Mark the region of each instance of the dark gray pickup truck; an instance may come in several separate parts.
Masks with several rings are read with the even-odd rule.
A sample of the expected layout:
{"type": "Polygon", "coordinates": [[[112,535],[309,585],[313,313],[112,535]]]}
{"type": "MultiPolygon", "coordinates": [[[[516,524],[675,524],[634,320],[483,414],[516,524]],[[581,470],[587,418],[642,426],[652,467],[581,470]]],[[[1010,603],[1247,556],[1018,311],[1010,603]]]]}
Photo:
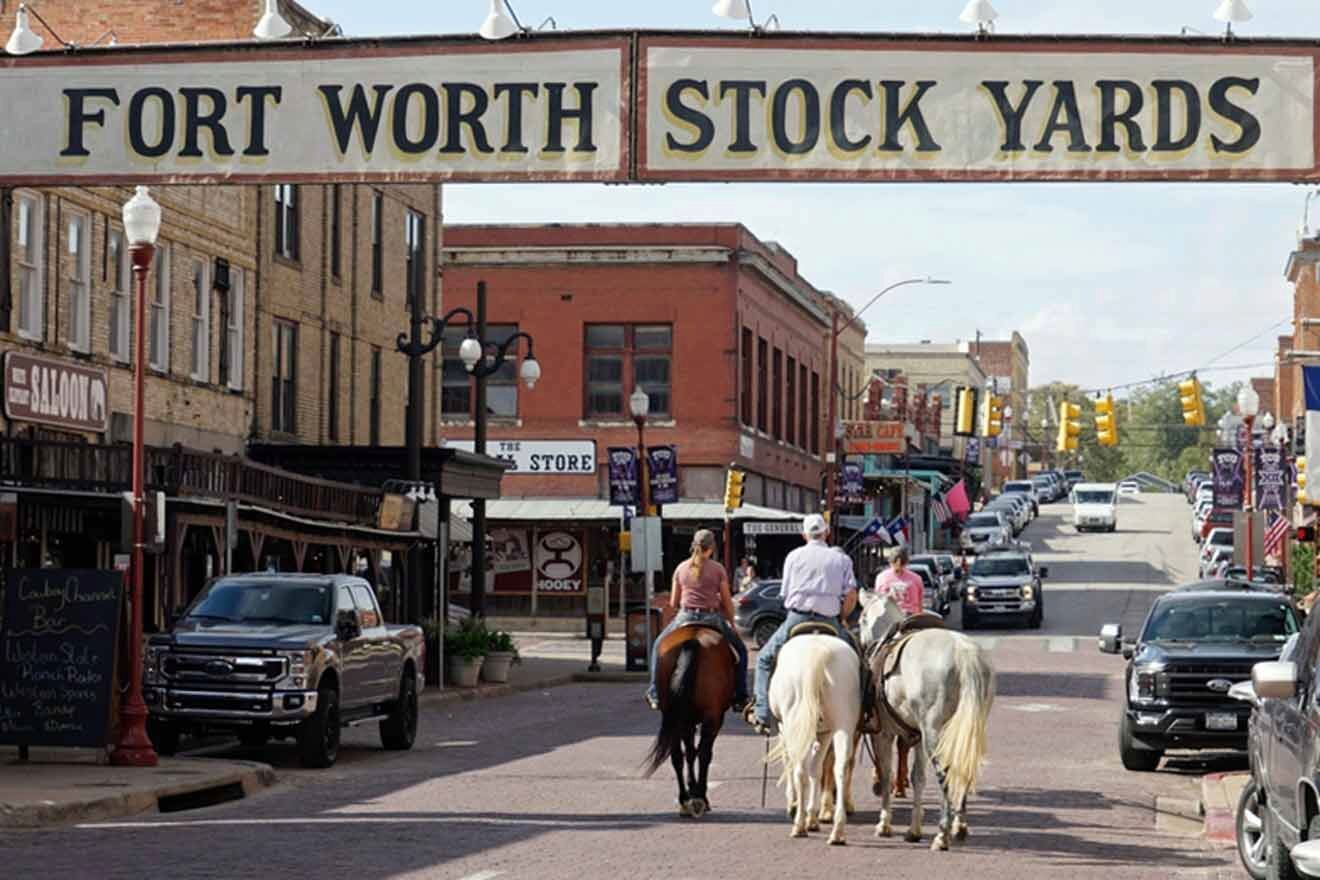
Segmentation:
{"type": "Polygon", "coordinates": [[[148,731],[158,751],[168,755],[176,750],[181,733],[234,730],[245,745],[261,746],[270,738],[295,737],[305,766],[328,767],[337,759],[341,727],[378,721],[382,743],[386,749],[410,749],[416,736],[418,695],[424,686],[424,637],[420,627],[385,625],[373,590],[366,581],[353,576],[267,573],[224,577],[211,581],[168,633],[150,637],[144,671],[144,692],[150,712],[148,731]]]}

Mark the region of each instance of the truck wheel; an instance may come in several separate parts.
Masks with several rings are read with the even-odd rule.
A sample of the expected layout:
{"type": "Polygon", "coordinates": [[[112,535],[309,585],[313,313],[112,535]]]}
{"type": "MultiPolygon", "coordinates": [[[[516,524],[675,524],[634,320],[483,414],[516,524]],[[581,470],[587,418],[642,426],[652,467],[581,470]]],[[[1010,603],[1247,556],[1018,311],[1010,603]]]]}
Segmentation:
{"type": "Polygon", "coordinates": [[[1266,804],[1263,817],[1263,830],[1266,853],[1266,877],[1270,880],[1301,880],[1302,876],[1294,866],[1288,848],[1278,836],[1272,816],[1272,811],[1266,804]]]}
{"type": "Polygon", "coordinates": [[[1038,600],[1036,608],[1028,622],[1029,629],[1041,629],[1043,622],[1043,600],[1038,600]]]}
{"type": "Polygon", "coordinates": [[[335,764],[340,743],[340,720],[337,689],[323,684],[318,690],[316,714],[300,723],[298,730],[298,745],[303,766],[311,768],[326,768],[335,764]]]}
{"type": "Polygon", "coordinates": [[[1264,808],[1259,799],[1257,784],[1253,775],[1244,787],[1235,811],[1235,832],[1237,847],[1240,859],[1247,873],[1255,880],[1266,880],[1266,841],[1262,820],[1264,808]]]}
{"type": "Polygon", "coordinates": [[[381,740],[384,748],[388,750],[407,750],[411,748],[415,740],[418,722],[418,703],[415,676],[406,673],[401,682],[399,696],[388,718],[380,723],[379,728],[381,740]]]}
{"type": "Polygon", "coordinates": [[[969,609],[964,605],[962,613],[962,626],[964,630],[971,630],[976,629],[979,623],[979,616],[977,612],[969,609]]]}
{"type": "Polygon", "coordinates": [[[760,649],[764,647],[773,636],[778,629],[780,624],[772,620],[763,620],[757,623],[753,631],[753,637],[757,648],[760,649]]]}
{"type": "Polygon", "coordinates": [[[172,756],[177,753],[180,737],[180,730],[178,726],[170,722],[153,718],[149,718],[147,722],[147,733],[157,753],[163,756],[172,756]]]}
{"type": "Polygon", "coordinates": [[[1140,772],[1151,772],[1156,770],[1163,756],[1163,750],[1142,748],[1137,745],[1132,734],[1130,719],[1125,711],[1120,725],[1119,736],[1120,757],[1123,765],[1127,770],[1140,772]]]}

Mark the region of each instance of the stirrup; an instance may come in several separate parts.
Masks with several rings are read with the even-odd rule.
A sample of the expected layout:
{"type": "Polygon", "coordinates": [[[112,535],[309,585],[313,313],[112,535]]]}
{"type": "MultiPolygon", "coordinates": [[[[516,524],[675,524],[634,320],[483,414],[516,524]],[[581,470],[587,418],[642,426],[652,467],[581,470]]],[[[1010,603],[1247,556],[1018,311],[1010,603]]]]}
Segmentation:
{"type": "Polygon", "coordinates": [[[660,711],[661,709],[658,698],[648,693],[644,695],[645,699],[649,706],[654,711],[660,711]]]}
{"type": "Polygon", "coordinates": [[[756,732],[764,736],[770,736],[772,733],[771,727],[756,717],[754,704],[749,704],[743,712],[743,719],[756,732]]]}

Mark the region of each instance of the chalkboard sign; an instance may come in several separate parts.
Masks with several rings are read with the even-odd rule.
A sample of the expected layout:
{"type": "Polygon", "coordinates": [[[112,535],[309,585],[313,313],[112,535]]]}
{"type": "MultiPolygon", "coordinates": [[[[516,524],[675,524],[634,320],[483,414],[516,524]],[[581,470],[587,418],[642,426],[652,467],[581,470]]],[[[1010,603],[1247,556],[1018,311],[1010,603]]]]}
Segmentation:
{"type": "Polygon", "coordinates": [[[60,569],[34,569],[7,571],[0,600],[0,743],[38,746],[95,747],[107,744],[122,594],[122,574],[113,571],[60,569]]]}

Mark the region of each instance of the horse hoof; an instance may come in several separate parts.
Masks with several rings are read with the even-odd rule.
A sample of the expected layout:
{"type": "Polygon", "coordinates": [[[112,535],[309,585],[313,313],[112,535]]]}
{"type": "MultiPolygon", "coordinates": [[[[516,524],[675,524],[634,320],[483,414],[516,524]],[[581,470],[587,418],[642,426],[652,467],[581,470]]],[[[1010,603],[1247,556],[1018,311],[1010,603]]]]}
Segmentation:
{"type": "Polygon", "coordinates": [[[795,827],[790,833],[790,838],[805,838],[809,835],[805,828],[800,829],[795,827]]]}
{"type": "Polygon", "coordinates": [[[963,825],[954,830],[954,840],[958,842],[964,842],[968,837],[968,830],[967,826],[963,825]]]}
{"type": "Polygon", "coordinates": [[[905,835],[905,841],[912,843],[916,843],[922,841],[922,833],[909,830],[905,835]]]}
{"type": "Polygon", "coordinates": [[[819,831],[821,826],[819,821],[813,821],[808,824],[807,829],[809,831],[819,831]]]}
{"type": "Polygon", "coordinates": [[[887,838],[892,836],[892,827],[887,825],[882,826],[877,826],[874,833],[875,837],[883,837],[887,838]]]}
{"type": "Polygon", "coordinates": [[[698,798],[692,800],[690,803],[690,807],[691,815],[695,818],[699,818],[707,812],[707,806],[704,800],[698,798]]]}
{"type": "Polygon", "coordinates": [[[873,782],[872,789],[873,795],[877,797],[883,797],[884,789],[880,782],[876,781],[877,782],[873,782]]]}
{"type": "Polygon", "coordinates": [[[682,801],[678,808],[678,814],[682,817],[692,817],[691,801],[682,801]]]}
{"type": "Polygon", "coordinates": [[[947,851],[949,847],[947,840],[944,834],[941,831],[933,840],[930,848],[932,852],[947,851]]]}
{"type": "Polygon", "coordinates": [[[846,837],[840,833],[832,833],[828,841],[828,845],[833,846],[846,846],[846,837]]]}

